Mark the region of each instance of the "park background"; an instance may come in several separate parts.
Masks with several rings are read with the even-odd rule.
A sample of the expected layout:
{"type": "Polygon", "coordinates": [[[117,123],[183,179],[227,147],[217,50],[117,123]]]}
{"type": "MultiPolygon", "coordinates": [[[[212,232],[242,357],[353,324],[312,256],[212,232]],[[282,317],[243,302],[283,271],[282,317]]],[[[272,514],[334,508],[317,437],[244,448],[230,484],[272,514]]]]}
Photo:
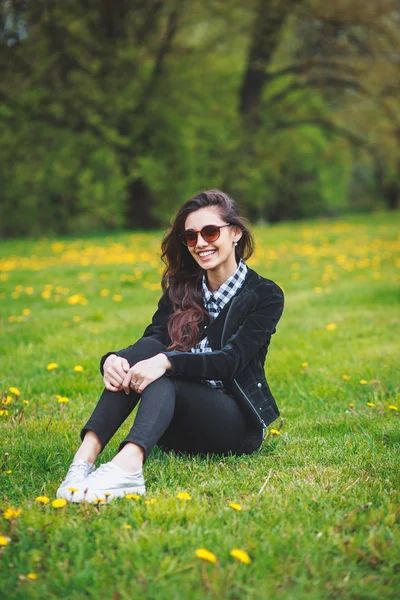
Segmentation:
{"type": "MultiPolygon", "coordinates": [[[[0,596],[7,598],[179,598],[318,600],[397,599],[400,586],[399,429],[399,317],[400,5],[394,0],[336,0],[253,0],[245,3],[232,0],[71,0],[67,2],[2,0],[0,4],[0,393],[0,596]],[[262,448],[250,457],[187,458],[154,450],[146,466],[147,496],[91,505],[52,504],[79,440],[79,431],[103,389],[97,362],[106,351],[127,346],[142,334],[160,298],[160,240],[177,207],[197,191],[219,187],[237,199],[252,225],[257,248],[248,265],[279,284],[285,292],[285,310],[272,341],[265,367],[282,416],[266,430],[262,448]]],[[[100,459],[109,461],[129,426],[127,422],[100,459]]]]}

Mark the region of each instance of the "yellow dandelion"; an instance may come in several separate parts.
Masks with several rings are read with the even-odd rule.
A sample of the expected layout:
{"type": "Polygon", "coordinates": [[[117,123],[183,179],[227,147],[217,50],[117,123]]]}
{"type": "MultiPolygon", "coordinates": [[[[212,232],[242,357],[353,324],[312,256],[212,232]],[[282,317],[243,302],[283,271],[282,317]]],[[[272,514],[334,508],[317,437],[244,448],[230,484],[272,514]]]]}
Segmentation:
{"type": "Polygon", "coordinates": [[[251,560],[249,556],[246,551],[238,549],[233,549],[230,551],[230,555],[238,560],[244,564],[250,564],[251,560]]]}
{"type": "Polygon", "coordinates": [[[176,497],[181,500],[191,500],[191,497],[189,493],[187,492],[181,492],[177,493],[176,497]]]}
{"type": "Polygon", "coordinates": [[[392,405],[392,404],[388,406],[389,409],[394,410],[398,410],[398,407],[396,405],[392,405]]]}
{"type": "Polygon", "coordinates": [[[240,504],[233,502],[229,504],[229,508],[230,506],[233,510],[240,511],[242,510],[242,506],[240,504]]]}
{"type": "Polygon", "coordinates": [[[356,405],[353,403],[349,403],[349,405],[348,406],[352,408],[356,405]]]}
{"type": "Polygon", "coordinates": [[[9,412],[7,409],[1,409],[0,412],[0,416],[8,416],[9,412]]]}
{"type": "Polygon", "coordinates": [[[10,469],[8,470],[7,471],[6,469],[5,474],[12,474],[12,470],[10,469]]]}
{"type": "Polygon", "coordinates": [[[322,288],[320,287],[315,287],[314,290],[315,293],[320,293],[322,292],[322,288]]]}
{"type": "Polygon", "coordinates": [[[11,387],[8,389],[9,393],[19,396],[21,392],[20,391],[18,388],[14,387],[11,387]]]}
{"type": "Polygon", "coordinates": [[[105,498],[99,497],[97,499],[96,497],[93,501],[94,504],[100,504],[105,502],[105,498]]]}
{"type": "Polygon", "coordinates": [[[204,548],[199,548],[195,550],[195,553],[196,557],[200,559],[208,562],[215,563],[217,562],[217,558],[215,554],[208,550],[204,548]]]}
{"type": "Polygon", "coordinates": [[[142,497],[140,495],[133,493],[129,493],[125,495],[126,500],[127,499],[131,499],[138,500],[142,497]]]}
{"type": "Polygon", "coordinates": [[[6,398],[2,400],[2,405],[5,406],[11,404],[13,400],[12,396],[7,396],[6,398]]]}
{"type": "Polygon", "coordinates": [[[154,504],[158,501],[154,498],[150,498],[152,499],[145,500],[145,504],[151,505],[149,504],[154,504]]]}
{"type": "Polygon", "coordinates": [[[344,375],[342,376],[345,381],[349,381],[350,380],[350,376],[346,375],[344,375]]]}
{"type": "Polygon", "coordinates": [[[51,291],[47,289],[47,290],[42,291],[41,293],[41,297],[44,299],[49,299],[51,296],[51,291]]]}
{"type": "Polygon", "coordinates": [[[364,385],[368,384],[368,381],[364,379],[362,379],[361,381],[360,379],[360,384],[364,385]]]}
{"type": "Polygon", "coordinates": [[[41,504],[45,504],[43,505],[49,504],[50,500],[47,496],[39,496],[35,498],[35,501],[41,504]]]}
{"type": "Polygon", "coordinates": [[[57,368],[58,366],[58,364],[54,362],[52,362],[47,365],[47,370],[53,370],[57,368]]]}
{"type": "Polygon", "coordinates": [[[62,396],[58,398],[58,402],[62,404],[65,404],[69,402],[69,398],[67,397],[62,397],[62,396]]]}
{"type": "Polygon", "coordinates": [[[51,504],[53,508],[61,508],[67,505],[67,500],[64,499],[64,498],[61,498],[53,500],[51,504]]]}
{"type": "Polygon", "coordinates": [[[10,520],[19,517],[22,511],[22,509],[18,509],[12,508],[10,507],[3,512],[3,516],[6,520],[10,520]]]}
{"type": "Polygon", "coordinates": [[[106,499],[111,496],[111,493],[107,492],[105,493],[104,494],[104,495],[106,499]]]}
{"type": "Polygon", "coordinates": [[[6,546],[11,542],[11,538],[8,537],[3,535],[0,535],[0,546],[6,546]]]}
{"type": "Polygon", "coordinates": [[[374,407],[376,405],[374,403],[370,402],[368,402],[367,405],[371,407],[374,407]]]}
{"type": "Polygon", "coordinates": [[[26,308],[27,309],[23,309],[22,314],[25,316],[29,316],[31,314],[31,310],[26,308]]]}
{"type": "Polygon", "coordinates": [[[15,316],[12,316],[12,315],[8,317],[8,322],[12,323],[13,322],[16,320],[15,316]]]}
{"type": "Polygon", "coordinates": [[[79,316],[75,316],[74,315],[73,320],[75,323],[79,323],[81,321],[81,317],[79,316]]]}
{"type": "Polygon", "coordinates": [[[28,287],[25,289],[25,293],[28,295],[32,295],[34,292],[34,288],[32,287],[28,287]]]}
{"type": "Polygon", "coordinates": [[[118,294],[114,294],[112,298],[113,298],[114,301],[119,302],[122,300],[122,295],[118,294]]]}
{"type": "Polygon", "coordinates": [[[303,362],[301,366],[304,368],[308,367],[308,362],[303,362]]]}
{"type": "Polygon", "coordinates": [[[34,573],[29,573],[25,576],[29,579],[32,580],[36,580],[38,577],[38,575],[34,573]]]}
{"type": "Polygon", "coordinates": [[[78,492],[78,489],[74,487],[69,487],[68,486],[67,491],[71,491],[69,492],[74,493],[78,492]]]}
{"type": "Polygon", "coordinates": [[[122,526],[123,528],[128,530],[132,528],[132,526],[128,524],[125,524],[122,526]]]}
{"type": "Polygon", "coordinates": [[[329,323],[326,327],[326,328],[328,331],[332,331],[336,329],[337,327],[338,326],[334,323],[329,323]]]}
{"type": "Polygon", "coordinates": [[[82,366],[81,365],[78,365],[74,366],[74,371],[77,372],[82,372],[84,370],[82,366]]]}
{"type": "Polygon", "coordinates": [[[268,431],[272,434],[275,435],[279,435],[281,434],[279,430],[272,428],[268,431]]]}
{"type": "Polygon", "coordinates": [[[107,289],[102,289],[100,293],[101,296],[103,297],[107,297],[110,293],[111,292],[107,289]]]}
{"type": "Polygon", "coordinates": [[[24,399],[23,404],[27,406],[28,404],[29,406],[29,401],[27,400],[25,400],[24,399]]]}

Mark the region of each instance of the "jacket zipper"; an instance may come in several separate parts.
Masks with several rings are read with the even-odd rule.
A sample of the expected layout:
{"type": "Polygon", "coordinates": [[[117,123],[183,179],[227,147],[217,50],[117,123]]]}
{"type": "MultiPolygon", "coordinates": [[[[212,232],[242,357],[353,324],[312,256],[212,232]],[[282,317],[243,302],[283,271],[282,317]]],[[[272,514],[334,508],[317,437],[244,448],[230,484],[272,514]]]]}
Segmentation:
{"type": "MultiPolygon", "coordinates": [[[[255,408],[241,387],[238,383],[236,379],[233,379],[233,383],[236,384],[237,387],[257,417],[259,421],[263,426],[263,427],[267,427],[267,426],[263,420],[257,412],[255,408]]],[[[231,305],[226,316],[221,337],[221,341],[222,347],[224,344],[224,336],[226,325],[228,321],[229,315],[235,300],[235,298],[233,298],[231,305]]]]}

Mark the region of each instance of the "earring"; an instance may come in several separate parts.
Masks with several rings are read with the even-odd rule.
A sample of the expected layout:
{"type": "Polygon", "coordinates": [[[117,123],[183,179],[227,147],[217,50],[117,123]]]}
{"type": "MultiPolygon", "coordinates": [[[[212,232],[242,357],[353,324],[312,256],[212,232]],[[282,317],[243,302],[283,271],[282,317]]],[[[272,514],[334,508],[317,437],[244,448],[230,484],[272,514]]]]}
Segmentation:
{"type": "Polygon", "coordinates": [[[238,244],[238,243],[236,240],[234,243],[235,248],[237,246],[238,244]]]}

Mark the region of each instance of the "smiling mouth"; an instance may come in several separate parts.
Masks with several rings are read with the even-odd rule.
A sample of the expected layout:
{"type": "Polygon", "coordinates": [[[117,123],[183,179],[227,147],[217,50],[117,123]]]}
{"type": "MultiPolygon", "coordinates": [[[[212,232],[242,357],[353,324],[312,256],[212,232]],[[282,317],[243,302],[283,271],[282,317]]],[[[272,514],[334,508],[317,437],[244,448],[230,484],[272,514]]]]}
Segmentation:
{"type": "Polygon", "coordinates": [[[198,256],[201,258],[205,258],[210,256],[214,254],[217,251],[215,250],[208,250],[210,251],[198,252],[198,256]]]}

